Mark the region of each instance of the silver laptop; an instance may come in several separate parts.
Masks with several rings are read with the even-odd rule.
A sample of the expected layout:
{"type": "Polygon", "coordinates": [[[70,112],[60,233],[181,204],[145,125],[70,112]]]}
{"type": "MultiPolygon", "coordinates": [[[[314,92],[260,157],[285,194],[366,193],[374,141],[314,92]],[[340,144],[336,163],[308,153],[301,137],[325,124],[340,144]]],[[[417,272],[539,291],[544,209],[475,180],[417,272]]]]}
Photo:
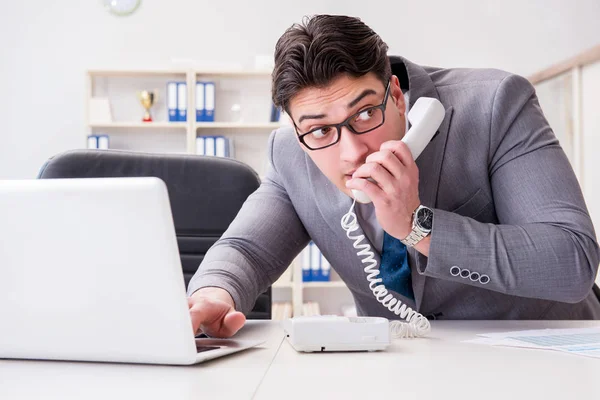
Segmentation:
{"type": "Polygon", "coordinates": [[[197,363],[257,346],[261,341],[253,341],[194,338],[186,297],[183,276],[166,185],[159,178],[142,178],[70,179],[0,181],[0,358],[69,360],[187,365],[197,363]]]}

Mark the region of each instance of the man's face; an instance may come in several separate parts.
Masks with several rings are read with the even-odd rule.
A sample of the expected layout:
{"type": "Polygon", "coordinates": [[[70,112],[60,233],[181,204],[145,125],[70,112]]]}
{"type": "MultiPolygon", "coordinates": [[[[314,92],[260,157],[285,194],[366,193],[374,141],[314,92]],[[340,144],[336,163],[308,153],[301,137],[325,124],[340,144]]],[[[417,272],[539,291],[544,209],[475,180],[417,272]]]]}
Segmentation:
{"type": "MultiPolygon", "coordinates": [[[[382,104],[386,87],[374,74],[370,73],[359,78],[355,78],[343,75],[324,88],[305,88],[291,99],[289,107],[291,116],[300,135],[325,125],[342,123],[350,116],[370,107],[382,104]]],[[[379,150],[382,143],[391,140],[399,140],[404,136],[406,127],[404,98],[397,77],[392,76],[385,113],[385,121],[383,125],[369,132],[357,136],[346,127],[342,127],[339,142],[329,147],[317,150],[311,150],[299,142],[300,146],[327,177],[333,183],[343,192],[351,196],[351,191],[345,187],[345,183],[357,168],[362,165],[370,154],[379,150]]]]}

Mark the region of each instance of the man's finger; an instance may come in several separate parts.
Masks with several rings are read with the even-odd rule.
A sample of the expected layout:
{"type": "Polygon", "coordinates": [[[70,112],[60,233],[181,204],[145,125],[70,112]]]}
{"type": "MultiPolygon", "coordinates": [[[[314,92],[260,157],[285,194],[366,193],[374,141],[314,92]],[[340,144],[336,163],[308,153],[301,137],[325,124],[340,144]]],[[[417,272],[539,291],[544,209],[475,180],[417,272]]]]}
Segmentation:
{"type": "Polygon", "coordinates": [[[201,325],[207,323],[206,318],[206,310],[204,307],[200,307],[198,304],[194,304],[190,309],[190,313],[193,331],[195,335],[198,331],[201,325]]]}
{"type": "Polygon", "coordinates": [[[238,331],[242,328],[246,320],[246,319],[243,313],[237,311],[231,312],[224,317],[224,319],[221,331],[219,333],[224,337],[230,337],[234,335],[238,331]]]}

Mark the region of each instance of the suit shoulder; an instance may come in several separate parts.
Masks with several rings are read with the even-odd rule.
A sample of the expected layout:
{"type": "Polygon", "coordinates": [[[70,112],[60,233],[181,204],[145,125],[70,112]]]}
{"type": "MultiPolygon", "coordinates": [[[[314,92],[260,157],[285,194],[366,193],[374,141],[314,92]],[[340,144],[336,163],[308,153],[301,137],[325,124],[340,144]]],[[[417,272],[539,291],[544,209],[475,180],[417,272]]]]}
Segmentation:
{"type": "Polygon", "coordinates": [[[300,147],[296,138],[296,134],[294,128],[290,126],[284,126],[272,132],[269,141],[269,152],[268,156],[269,160],[275,169],[280,171],[281,169],[287,165],[294,164],[299,161],[304,160],[305,155],[300,147]]]}
{"type": "Polygon", "coordinates": [[[511,81],[523,84],[524,83],[528,84],[526,78],[510,72],[498,69],[484,68],[460,68],[440,69],[426,68],[435,86],[439,88],[447,86],[471,86],[475,84],[483,84],[487,86],[498,86],[504,81],[511,81]]]}

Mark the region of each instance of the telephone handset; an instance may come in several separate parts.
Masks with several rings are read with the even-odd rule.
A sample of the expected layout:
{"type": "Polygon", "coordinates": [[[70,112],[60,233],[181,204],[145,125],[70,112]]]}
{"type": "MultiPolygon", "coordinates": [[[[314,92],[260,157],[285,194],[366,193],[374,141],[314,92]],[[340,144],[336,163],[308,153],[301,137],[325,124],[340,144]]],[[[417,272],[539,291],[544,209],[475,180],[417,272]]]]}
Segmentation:
{"type": "MultiPolygon", "coordinates": [[[[434,98],[422,97],[417,100],[408,113],[407,117],[412,126],[406,133],[402,140],[406,143],[411,152],[412,156],[416,160],[435,134],[442,122],[445,116],[445,110],[441,102],[434,98]]],[[[362,203],[370,203],[371,199],[363,192],[352,188],[352,193],[357,202],[362,203]]],[[[368,178],[371,182],[375,182],[372,178],[368,178]]]]}
{"type": "MultiPolygon", "coordinates": [[[[413,310],[390,293],[383,284],[383,280],[379,275],[378,263],[369,243],[364,241],[365,236],[361,234],[353,234],[359,227],[357,218],[354,209],[355,201],[349,211],[342,217],[341,225],[349,239],[353,241],[353,246],[357,251],[357,256],[361,257],[361,262],[366,265],[364,268],[370,288],[378,302],[390,311],[407,322],[391,321],[389,327],[394,337],[419,337],[426,336],[430,331],[430,323],[424,316],[413,310]]],[[[412,126],[402,139],[407,145],[414,159],[418,157],[430,141],[441,124],[445,116],[445,109],[438,99],[421,97],[415,103],[408,114],[407,118],[411,122],[412,126]]],[[[362,191],[352,190],[356,202],[367,203],[372,202],[362,191]]]]}

